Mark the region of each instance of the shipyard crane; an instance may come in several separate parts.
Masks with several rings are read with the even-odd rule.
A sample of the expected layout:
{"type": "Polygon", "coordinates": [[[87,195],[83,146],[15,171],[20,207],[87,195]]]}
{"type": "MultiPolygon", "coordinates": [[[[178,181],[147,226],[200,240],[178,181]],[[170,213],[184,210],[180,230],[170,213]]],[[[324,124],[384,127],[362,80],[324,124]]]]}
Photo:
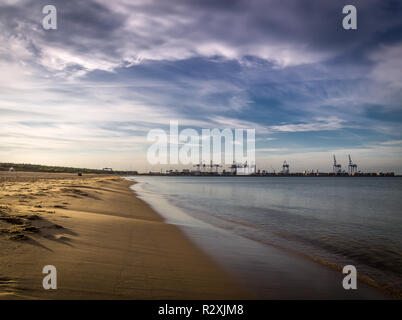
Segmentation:
{"type": "Polygon", "coordinates": [[[215,164],[212,166],[215,167],[215,172],[218,173],[219,167],[223,167],[221,166],[223,165],[215,164]]]}
{"type": "Polygon", "coordinates": [[[334,162],[333,163],[333,170],[334,174],[338,174],[342,173],[341,164],[339,164],[337,163],[335,155],[333,155],[334,162]]]}
{"type": "Polygon", "coordinates": [[[238,166],[235,162],[234,160],[233,163],[231,166],[231,173],[234,175],[236,175],[238,166]]]}
{"type": "Polygon", "coordinates": [[[213,172],[213,168],[217,165],[214,165],[212,160],[211,160],[209,165],[207,165],[209,168],[209,172],[212,173],[213,172]]]}
{"type": "Polygon", "coordinates": [[[206,172],[206,169],[207,165],[205,163],[201,162],[195,165],[192,166],[197,168],[197,171],[202,172],[206,172]]]}
{"type": "Polygon", "coordinates": [[[349,161],[348,170],[348,174],[350,174],[350,175],[357,172],[357,164],[355,164],[352,162],[350,154],[348,155],[349,161]]]}
{"type": "Polygon", "coordinates": [[[289,164],[285,161],[287,160],[285,160],[282,167],[283,169],[282,168],[282,173],[287,175],[288,173],[289,175],[289,164]]]}

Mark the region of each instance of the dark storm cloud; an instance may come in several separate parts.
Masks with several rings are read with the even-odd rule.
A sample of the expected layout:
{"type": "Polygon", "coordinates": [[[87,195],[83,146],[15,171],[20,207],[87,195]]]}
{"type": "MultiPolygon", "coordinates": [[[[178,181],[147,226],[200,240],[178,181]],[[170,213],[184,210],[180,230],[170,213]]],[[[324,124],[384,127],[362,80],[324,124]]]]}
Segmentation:
{"type": "Polygon", "coordinates": [[[116,34],[124,26],[124,15],[116,13],[112,13],[108,8],[94,1],[54,1],[59,13],[59,18],[58,32],[45,34],[49,41],[61,42],[68,47],[73,46],[81,51],[87,51],[98,50],[97,45],[100,45],[102,50],[110,54],[116,53],[116,49],[115,45],[111,46],[109,41],[114,41],[116,34]],[[97,42],[102,41],[102,43],[97,42]]]}
{"type": "Polygon", "coordinates": [[[345,31],[342,27],[342,8],[350,1],[332,1],[306,0],[302,1],[284,0],[268,1],[264,0],[244,1],[175,1],[153,1],[154,6],[148,3],[129,6],[134,10],[138,10],[151,16],[164,17],[187,17],[193,21],[183,30],[178,27],[166,30],[171,32],[162,36],[170,37],[191,36],[195,41],[207,38],[213,41],[221,41],[236,48],[251,45],[287,44],[304,45],[308,50],[343,55],[350,53],[360,60],[359,53],[367,53],[382,43],[387,44],[400,41],[401,36],[400,32],[402,24],[402,4],[398,1],[362,0],[353,2],[358,12],[358,31],[345,31]]]}
{"type": "Polygon", "coordinates": [[[371,52],[381,44],[392,44],[400,41],[402,22],[402,5],[400,1],[364,0],[353,1],[358,13],[358,31],[345,31],[342,27],[342,9],[349,1],[331,1],[309,0],[300,1],[284,0],[219,1],[215,0],[124,1],[74,0],[67,1],[57,0],[51,2],[58,8],[58,32],[47,32],[40,29],[41,9],[49,1],[23,1],[17,6],[2,6],[0,16],[3,27],[8,34],[21,33],[31,39],[33,49],[43,46],[58,46],[73,54],[87,55],[92,53],[98,58],[107,60],[118,65],[126,60],[133,61],[137,58],[155,60],[178,60],[196,56],[208,56],[219,55],[231,59],[240,59],[245,56],[255,56],[284,65],[316,62],[331,59],[334,63],[345,62],[366,62],[371,52]]]}

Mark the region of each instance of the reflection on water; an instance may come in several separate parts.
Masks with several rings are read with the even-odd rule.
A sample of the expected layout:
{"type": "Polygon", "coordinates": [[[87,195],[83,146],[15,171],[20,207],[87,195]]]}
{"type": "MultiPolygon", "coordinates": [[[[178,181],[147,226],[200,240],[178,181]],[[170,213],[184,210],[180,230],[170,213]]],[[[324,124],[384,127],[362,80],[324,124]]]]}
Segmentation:
{"type": "Polygon", "coordinates": [[[163,195],[173,204],[199,220],[230,231],[242,236],[259,242],[293,250],[321,260],[339,265],[354,264],[359,266],[359,271],[381,283],[402,290],[402,196],[402,178],[325,177],[140,177],[135,180],[142,182],[145,189],[163,195]]]}

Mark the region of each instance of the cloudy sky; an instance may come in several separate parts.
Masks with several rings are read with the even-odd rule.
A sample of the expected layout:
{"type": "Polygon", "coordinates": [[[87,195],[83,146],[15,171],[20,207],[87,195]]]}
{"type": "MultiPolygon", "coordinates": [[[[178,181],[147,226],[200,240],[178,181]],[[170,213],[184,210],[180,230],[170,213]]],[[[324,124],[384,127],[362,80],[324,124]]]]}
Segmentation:
{"type": "Polygon", "coordinates": [[[341,163],[346,166],[349,153],[362,170],[402,172],[402,2],[397,0],[372,0],[352,1],[357,8],[358,30],[343,30],[342,25],[342,8],[350,1],[293,0],[90,0],[82,1],[0,0],[0,162],[23,162],[84,167],[149,170],[145,152],[149,145],[145,137],[151,128],[168,128],[169,120],[178,120],[181,128],[256,128],[257,166],[266,169],[279,168],[286,159],[293,170],[316,169],[327,171],[331,169],[332,154],[336,154],[341,163]],[[56,5],[58,12],[58,30],[42,29],[42,7],[48,3],[56,5]]]}

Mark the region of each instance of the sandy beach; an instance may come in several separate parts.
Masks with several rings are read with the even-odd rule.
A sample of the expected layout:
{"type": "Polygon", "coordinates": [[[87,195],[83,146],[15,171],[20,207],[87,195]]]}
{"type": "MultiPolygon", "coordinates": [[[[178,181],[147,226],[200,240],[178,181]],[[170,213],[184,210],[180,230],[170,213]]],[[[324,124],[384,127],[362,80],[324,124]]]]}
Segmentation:
{"type": "Polygon", "coordinates": [[[135,196],[128,187],[134,183],[119,177],[88,175],[81,177],[71,174],[55,174],[10,172],[0,172],[0,299],[230,299],[250,297],[239,284],[197,247],[175,226],[168,224],[146,204],[135,196]],[[42,286],[42,268],[46,265],[54,265],[57,269],[57,290],[44,290],[42,286]]]}

